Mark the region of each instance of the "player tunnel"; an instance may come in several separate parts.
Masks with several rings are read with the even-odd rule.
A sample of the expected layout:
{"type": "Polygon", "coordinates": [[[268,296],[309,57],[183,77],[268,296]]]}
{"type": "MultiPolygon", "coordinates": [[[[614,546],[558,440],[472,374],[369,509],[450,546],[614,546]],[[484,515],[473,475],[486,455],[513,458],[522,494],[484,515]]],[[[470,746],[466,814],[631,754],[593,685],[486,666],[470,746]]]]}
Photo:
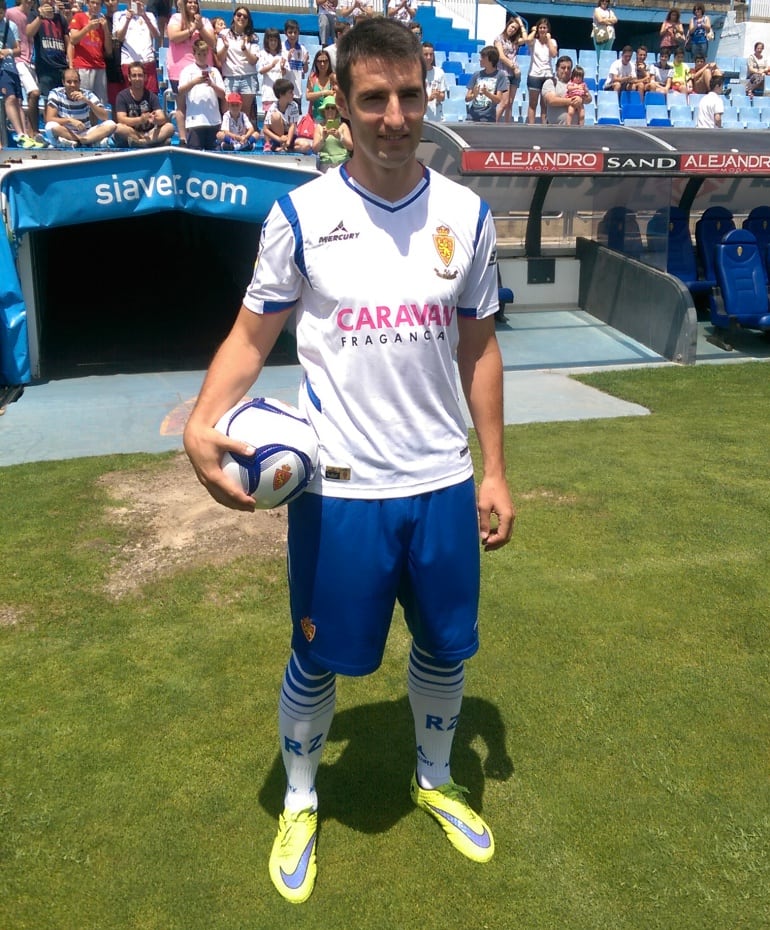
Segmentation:
{"type": "Polygon", "coordinates": [[[0,243],[0,383],[20,384],[31,380],[113,373],[204,368],[232,324],[253,269],[262,223],[276,198],[315,176],[314,166],[299,159],[265,161],[168,149],[157,152],[81,158],[14,167],[0,181],[9,236],[0,243]]]}

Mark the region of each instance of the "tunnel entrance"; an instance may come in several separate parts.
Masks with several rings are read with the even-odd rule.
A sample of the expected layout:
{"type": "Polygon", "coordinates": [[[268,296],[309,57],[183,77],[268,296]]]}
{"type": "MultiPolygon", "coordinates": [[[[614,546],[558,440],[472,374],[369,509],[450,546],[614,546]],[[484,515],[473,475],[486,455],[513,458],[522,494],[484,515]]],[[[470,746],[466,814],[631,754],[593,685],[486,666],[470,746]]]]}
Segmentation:
{"type": "Polygon", "coordinates": [[[48,379],[104,374],[204,369],[233,323],[254,266],[261,224],[180,212],[161,212],[144,216],[40,230],[30,233],[40,338],[41,378],[48,379]]]}

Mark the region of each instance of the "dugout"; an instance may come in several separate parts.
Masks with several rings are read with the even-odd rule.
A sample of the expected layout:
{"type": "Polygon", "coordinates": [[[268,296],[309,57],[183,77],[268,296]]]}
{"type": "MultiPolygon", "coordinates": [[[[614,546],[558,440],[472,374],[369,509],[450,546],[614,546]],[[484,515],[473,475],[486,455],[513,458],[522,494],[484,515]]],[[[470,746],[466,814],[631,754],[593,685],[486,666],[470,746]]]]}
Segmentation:
{"type": "Polygon", "coordinates": [[[254,263],[261,225],[274,199],[317,175],[314,158],[212,155],[170,147],[158,150],[23,161],[5,167],[0,180],[0,194],[7,235],[0,238],[0,383],[21,384],[37,379],[102,373],[204,368],[232,323],[254,263]]]}
{"type": "Polygon", "coordinates": [[[705,309],[666,269],[669,263],[666,243],[647,236],[647,227],[657,212],[677,206],[687,214],[694,244],[695,223],[710,206],[726,207],[739,227],[755,206],[770,205],[770,158],[767,132],[690,129],[609,125],[582,127],[461,123],[426,123],[420,154],[425,163],[472,188],[488,201],[496,221],[502,282],[513,289],[517,300],[508,311],[572,307],[584,310],[668,358],[685,363],[695,362],[697,316],[705,309]]]}

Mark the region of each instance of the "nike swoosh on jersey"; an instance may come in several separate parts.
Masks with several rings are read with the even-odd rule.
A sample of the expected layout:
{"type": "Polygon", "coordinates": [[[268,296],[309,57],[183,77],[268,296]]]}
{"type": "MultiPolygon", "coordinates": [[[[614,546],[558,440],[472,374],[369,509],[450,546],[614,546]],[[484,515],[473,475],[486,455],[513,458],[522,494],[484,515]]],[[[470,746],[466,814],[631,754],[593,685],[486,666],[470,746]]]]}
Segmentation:
{"type": "Polygon", "coordinates": [[[309,841],[298,862],[293,872],[289,873],[285,872],[281,866],[280,870],[281,879],[288,888],[295,889],[300,887],[305,879],[309,863],[316,837],[314,835],[309,841]]]}
{"type": "Polygon", "coordinates": [[[485,827],[480,834],[475,832],[469,825],[445,811],[433,805],[427,805],[438,815],[442,817],[454,826],[476,845],[480,848],[488,848],[491,844],[491,836],[485,827]]]}

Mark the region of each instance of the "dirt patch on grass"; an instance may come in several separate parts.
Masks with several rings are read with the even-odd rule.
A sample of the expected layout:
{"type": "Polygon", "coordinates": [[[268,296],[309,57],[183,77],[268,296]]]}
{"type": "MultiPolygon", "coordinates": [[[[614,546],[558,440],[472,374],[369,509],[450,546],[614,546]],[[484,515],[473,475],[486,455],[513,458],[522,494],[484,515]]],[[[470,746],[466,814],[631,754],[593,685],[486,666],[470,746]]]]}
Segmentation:
{"type": "Polygon", "coordinates": [[[128,540],[115,556],[107,585],[107,593],[117,598],[130,594],[146,584],[180,568],[225,563],[241,556],[256,558],[281,555],[285,547],[287,519],[285,509],[247,513],[231,510],[216,503],[198,482],[185,455],[181,453],[172,458],[162,469],[150,472],[112,472],[104,475],[98,480],[118,503],[108,511],[111,517],[129,529],[128,540]]]}

